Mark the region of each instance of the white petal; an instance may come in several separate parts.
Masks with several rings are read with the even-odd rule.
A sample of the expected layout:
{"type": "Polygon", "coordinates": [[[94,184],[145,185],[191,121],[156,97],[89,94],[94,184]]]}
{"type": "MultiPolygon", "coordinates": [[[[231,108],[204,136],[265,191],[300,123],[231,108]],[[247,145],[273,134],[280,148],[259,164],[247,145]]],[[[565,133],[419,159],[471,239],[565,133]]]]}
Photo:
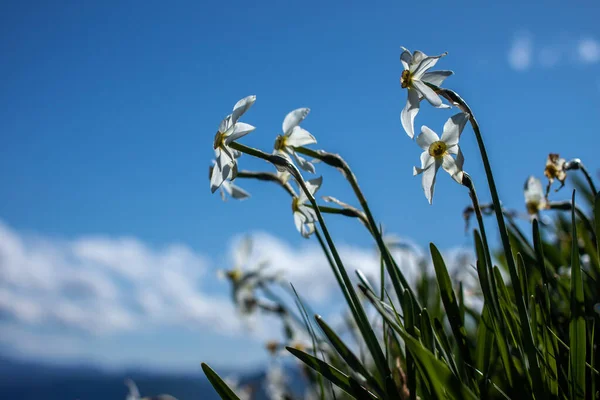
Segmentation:
{"type": "Polygon", "coordinates": [[[424,73],[420,80],[424,82],[427,82],[436,86],[440,86],[446,78],[452,75],[453,75],[453,71],[443,70],[439,71],[435,71],[429,72],[424,73]]]}
{"type": "Polygon", "coordinates": [[[310,108],[299,108],[294,110],[287,114],[283,122],[282,127],[284,135],[289,135],[294,127],[299,125],[303,121],[310,111],[310,108]]]}
{"type": "Polygon", "coordinates": [[[538,203],[542,201],[545,196],[543,187],[541,181],[537,178],[531,175],[527,180],[524,189],[525,202],[531,202],[538,203]]]}
{"type": "Polygon", "coordinates": [[[232,132],[225,138],[225,142],[227,145],[236,140],[246,135],[255,129],[255,127],[251,125],[246,123],[239,122],[234,125],[232,132]]]}
{"type": "Polygon", "coordinates": [[[400,58],[402,65],[403,63],[404,70],[409,70],[413,58],[409,50],[403,48],[403,52],[401,54],[400,58]]]}
{"type": "Polygon", "coordinates": [[[220,188],[220,195],[223,202],[226,202],[227,200],[227,194],[229,194],[229,189],[228,185],[229,183],[226,179],[222,184],[220,188]]]}
{"type": "Polygon", "coordinates": [[[224,176],[228,176],[229,170],[225,171],[225,166],[229,165],[234,163],[234,158],[230,148],[226,146],[222,146],[217,149],[218,150],[218,154],[216,159],[217,165],[219,169],[224,170],[221,172],[228,172],[224,176]]]}
{"type": "Polygon", "coordinates": [[[128,399],[136,400],[140,398],[140,393],[137,386],[133,380],[131,379],[126,379],[125,383],[129,390],[128,396],[127,399],[130,400],[128,399]]]}
{"type": "Polygon", "coordinates": [[[232,183],[230,185],[230,191],[231,189],[230,196],[233,198],[238,200],[242,200],[250,197],[250,194],[246,191],[238,186],[232,183]]]}
{"type": "MultiPolygon", "coordinates": [[[[420,79],[428,69],[432,68],[436,64],[439,59],[448,53],[445,53],[438,56],[434,56],[426,57],[422,58],[418,66],[414,69],[413,74],[413,79],[420,79]]],[[[413,57],[416,58],[416,56],[413,57]]]]}
{"type": "Polygon", "coordinates": [[[308,189],[309,192],[313,195],[316,193],[322,184],[323,177],[319,177],[306,181],[306,185],[308,189]]]}
{"type": "Polygon", "coordinates": [[[316,139],[308,131],[304,129],[299,126],[295,126],[292,130],[290,134],[286,139],[285,143],[289,146],[298,147],[306,145],[311,144],[317,143],[316,139]]]}
{"type": "Polygon", "coordinates": [[[428,152],[423,152],[421,155],[421,167],[413,167],[413,176],[419,175],[420,174],[427,169],[435,162],[435,158],[431,156],[430,156],[428,152]]]}
{"type": "Polygon", "coordinates": [[[421,126],[421,132],[416,139],[417,144],[425,151],[428,151],[431,144],[435,142],[440,140],[436,133],[426,126],[421,126]]]}
{"type": "Polygon", "coordinates": [[[219,165],[215,165],[212,169],[211,173],[210,182],[211,193],[214,193],[222,184],[226,177],[223,175],[223,171],[217,166],[219,165]]]}
{"type": "Polygon", "coordinates": [[[412,139],[414,136],[414,120],[419,110],[420,103],[419,94],[416,89],[408,88],[408,95],[407,102],[401,113],[401,122],[404,129],[408,135],[412,139]]]}
{"type": "Polygon", "coordinates": [[[434,188],[437,172],[441,164],[441,160],[436,159],[434,163],[430,165],[427,169],[423,171],[422,178],[422,186],[426,197],[430,204],[432,204],[432,200],[434,192],[434,188]]]}
{"type": "Polygon", "coordinates": [[[311,207],[304,205],[300,205],[299,208],[299,212],[300,212],[304,215],[305,219],[305,223],[314,222],[318,220],[315,210],[311,207]]]}
{"type": "Polygon", "coordinates": [[[232,120],[232,116],[231,114],[227,116],[221,121],[221,122],[219,126],[219,132],[224,133],[228,131],[232,126],[233,124],[232,120]]]}
{"type": "Polygon", "coordinates": [[[421,168],[424,169],[431,165],[435,160],[435,158],[430,155],[428,151],[424,151],[421,155],[420,159],[421,161],[421,168]]]}
{"type": "Polygon", "coordinates": [[[460,184],[462,184],[462,171],[457,164],[454,159],[451,155],[445,155],[443,158],[443,162],[442,166],[452,177],[456,181],[460,184]]]}
{"type": "Polygon", "coordinates": [[[464,162],[464,156],[460,148],[459,147],[456,159],[456,163],[460,170],[463,170],[464,162]]]}
{"type": "Polygon", "coordinates": [[[465,113],[458,113],[447,120],[444,126],[442,135],[441,140],[445,142],[448,146],[452,146],[458,144],[459,139],[462,132],[469,118],[469,114],[465,113]]]}
{"type": "Polygon", "coordinates": [[[435,107],[439,107],[443,104],[441,98],[429,87],[421,81],[413,78],[412,83],[413,87],[420,92],[427,101],[435,107]]]}
{"type": "Polygon", "coordinates": [[[233,123],[237,122],[240,117],[253,105],[256,100],[256,95],[252,95],[244,98],[238,101],[235,105],[233,109],[232,117],[233,123]]]}
{"type": "Polygon", "coordinates": [[[418,50],[416,50],[413,54],[410,71],[414,74],[417,69],[422,61],[423,60],[427,58],[427,56],[422,52],[418,50]]]}
{"type": "Polygon", "coordinates": [[[303,237],[308,238],[315,230],[315,224],[313,223],[307,223],[302,226],[302,228],[301,233],[303,237]]]}
{"type": "Polygon", "coordinates": [[[293,155],[296,160],[297,164],[299,165],[301,169],[310,173],[313,174],[316,172],[313,164],[297,154],[296,152],[292,152],[293,155]]]}
{"type": "Polygon", "coordinates": [[[306,217],[301,213],[299,212],[294,212],[293,217],[294,215],[294,222],[297,230],[301,233],[302,233],[302,225],[304,224],[305,220],[306,217]]]}

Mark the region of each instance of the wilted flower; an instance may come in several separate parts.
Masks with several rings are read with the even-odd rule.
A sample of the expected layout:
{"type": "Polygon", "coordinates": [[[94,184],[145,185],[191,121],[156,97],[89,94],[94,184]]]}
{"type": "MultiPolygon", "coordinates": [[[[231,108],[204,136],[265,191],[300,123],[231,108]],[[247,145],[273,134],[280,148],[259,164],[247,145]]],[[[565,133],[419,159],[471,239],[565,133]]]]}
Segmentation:
{"type": "MultiPolygon", "coordinates": [[[[299,188],[299,195],[292,198],[292,210],[296,227],[303,237],[307,238],[315,231],[315,223],[317,217],[314,209],[305,204],[308,200],[307,196],[301,188],[299,188]]],[[[306,181],[306,187],[313,196],[320,187],[322,183],[322,176],[314,179],[306,181]]]]}
{"type": "Polygon", "coordinates": [[[284,157],[291,161],[291,156],[293,156],[298,164],[302,169],[311,173],[316,173],[313,164],[300,156],[295,151],[295,147],[305,146],[303,145],[313,144],[317,142],[313,135],[299,126],[308,114],[310,110],[309,108],[299,108],[287,114],[282,124],[283,134],[277,136],[274,147],[275,153],[284,157]]]}
{"type": "Polygon", "coordinates": [[[236,160],[240,154],[229,147],[232,142],[242,137],[255,129],[255,127],[246,123],[238,122],[238,120],[255,102],[256,96],[252,95],[238,101],[234,107],[233,112],[222,120],[214,139],[214,146],[216,157],[216,164],[211,174],[211,192],[214,193],[219,186],[227,179],[231,176],[231,171],[237,169],[236,160]]]}
{"type": "MultiPolygon", "coordinates": [[[[234,176],[235,171],[232,169],[230,169],[225,179],[221,184],[219,188],[222,200],[224,201],[228,200],[226,194],[235,199],[242,200],[250,197],[250,194],[243,189],[236,185],[232,183],[234,176]]],[[[213,165],[209,169],[209,173],[211,181],[211,188],[213,185],[212,180],[217,178],[218,174],[215,173],[216,163],[213,159],[213,165]]]]}
{"type": "Polygon", "coordinates": [[[524,186],[524,193],[526,206],[528,213],[532,216],[538,215],[539,211],[543,210],[548,208],[548,203],[544,193],[541,181],[537,178],[531,175],[527,180],[524,186]]]}
{"type": "Polygon", "coordinates": [[[458,145],[459,138],[466,123],[468,121],[469,115],[465,113],[459,113],[448,119],[444,126],[441,140],[437,134],[426,126],[422,126],[422,131],[416,140],[418,145],[424,150],[421,156],[421,168],[413,167],[413,175],[423,174],[422,183],[425,195],[431,205],[434,192],[434,186],[437,172],[440,166],[449,173],[456,182],[462,183],[463,174],[462,170],[464,159],[461,151],[458,145]],[[456,154],[456,160],[451,156],[456,154]]]}
{"type": "Polygon", "coordinates": [[[564,186],[565,182],[567,176],[565,168],[565,159],[559,157],[559,154],[553,153],[549,153],[544,172],[544,174],[548,179],[548,183],[546,193],[547,195],[551,186],[555,179],[559,181],[562,185],[557,189],[557,191],[564,186]]]}
{"type": "Polygon", "coordinates": [[[408,99],[404,108],[401,113],[401,120],[403,127],[410,138],[414,138],[414,120],[419,110],[420,102],[424,97],[433,106],[439,108],[450,107],[443,104],[441,99],[427,84],[427,83],[437,86],[441,85],[444,80],[454,72],[450,71],[441,71],[425,72],[436,64],[439,59],[448,53],[444,53],[438,56],[426,56],[422,51],[416,51],[411,55],[409,50],[404,48],[400,58],[404,68],[400,81],[402,88],[406,88],[408,92],[408,99]]]}

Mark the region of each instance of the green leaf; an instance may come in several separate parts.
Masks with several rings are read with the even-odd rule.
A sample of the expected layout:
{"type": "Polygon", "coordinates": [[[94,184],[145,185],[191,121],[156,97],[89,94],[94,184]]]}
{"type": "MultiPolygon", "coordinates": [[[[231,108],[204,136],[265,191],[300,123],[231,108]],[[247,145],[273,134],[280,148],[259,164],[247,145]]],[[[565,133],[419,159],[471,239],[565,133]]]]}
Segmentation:
{"type": "Polygon", "coordinates": [[[459,370],[456,364],[453,356],[452,347],[441,322],[438,318],[434,318],[434,328],[437,336],[447,364],[448,364],[452,371],[456,376],[460,376],[459,370]]]}
{"type": "Polygon", "coordinates": [[[348,365],[349,368],[363,376],[375,391],[382,397],[384,397],[384,390],[380,383],[373,377],[362,363],[356,356],[343,342],[340,338],[324,321],[321,316],[317,315],[315,319],[317,323],[334,348],[348,365]]]}
{"type": "Polygon", "coordinates": [[[345,374],[336,368],[313,356],[291,347],[286,347],[287,350],[304,363],[350,395],[359,400],[373,400],[378,399],[375,395],[362,386],[353,378],[345,374]]]}
{"type": "MultiPolygon", "coordinates": [[[[402,306],[404,314],[404,325],[406,328],[407,335],[415,335],[414,327],[415,325],[415,315],[413,307],[411,294],[406,290],[403,295],[402,300],[402,306]]],[[[407,384],[411,400],[415,400],[417,398],[416,393],[417,383],[416,368],[412,352],[408,352],[408,346],[405,351],[406,355],[406,366],[407,384]]]]}
{"type": "MultiPolygon", "coordinates": [[[[521,253],[517,253],[517,266],[520,280],[521,288],[526,306],[529,307],[529,291],[527,278],[527,274],[524,261],[521,253]]],[[[535,332],[532,333],[535,335],[535,332]]]]}
{"type": "Polygon", "coordinates": [[[426,379],[432,392],[440,399],[448,398],[457,400],[462,399],[476,399],[476,397],[470,389],[460,381],[458,377],[452,373],[448,366],[438,359],[417,340],[408,334],[405,330],[398,326],[400,335],[404,341],[405,345],[412,355],[423,379],[426,379]]]}
{"type": "MultiPolygon", "coordinates": [[[[575,216],[575,207],[572,207],[572,242],[571,265],[571,318],[569,326],[570,351],[569,358],[569,382],[571,399],[584,399],[585,395],[585,374],[586,352],[586,329],[584,316],[585,312],[584,303],[584,296],[582,276],[580,264],[578,243],[577,236],[577,228],[575,216]]],[[[575,205],[575,191],[573,191],[572,204],[575,205]]]]}
{"type": "Polygon", "coordinates": [[[429,314],[427,309],[423,308],[420,316],[421,336],[421,341],[425,346],[428,350],[435,354],[435,339],[431,322],[429,314]]]}
{"type": "Polygon", "coordinates": [[[492,326],[491,317],[488,304],[485,304],[482,313],[482,317],[478,326],[477,337],[477,343],[475,352],[476,362],[476,366],[482,373],[483,378],[480,383],[480,392],[482,398],[487,398],[488,386],[489,368],[492,357],[494,342],[494,332],[492,326]]]}
{"type": "Polygon", "coordinates": [[[206,376],[213,387],[219,395],[223,400],[240,400],[239,398],[227,385],[219,376],[216,372],[209,367],[206,363],[202,363],[201,366],[206,376]]]}
{"type": "Polygon", "coordinates": [[[461,368],[465,376],[471,376],[470,371],[465,364],[474,365],[468,345],[466,330],[464,326],[461,314],[447,269],[440,253],[432,242],[430,248],[440,293],[455,340],[459,348],[462,364],[461,368]]]}

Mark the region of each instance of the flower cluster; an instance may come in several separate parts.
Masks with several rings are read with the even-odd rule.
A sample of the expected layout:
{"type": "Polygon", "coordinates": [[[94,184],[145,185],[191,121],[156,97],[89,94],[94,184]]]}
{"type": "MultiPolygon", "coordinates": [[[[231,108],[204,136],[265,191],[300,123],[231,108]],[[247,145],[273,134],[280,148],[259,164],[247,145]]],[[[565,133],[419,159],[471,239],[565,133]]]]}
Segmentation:
{"type": "MultiPolygon", "coordinates": [[[[308,237],[314,232],[316,217],[315,211],[305,203],[310,199],[299,184],[299,194],[295,193],[287,183],[291,175],[289,170],[283,164],[293,165],[294,161],[298,164],[301,169],[314,174],[315,170],[314,165],[297,153],[297,148],[316,143],[315,137],[299,125],[310,112],[310,108],[299,108],[292,111],[285,116],[282,126],[282,133],[276,137],[273,153],[273,157],[254,149],[254,155],[258,154],[274,164],[278,171],[275,179],[293,195],[292,206],[294,221],[297,229],[303,237],[308,237]]],[[[240,117],[256,102],[256,96],[247,96],[236,103],[232,112],[223,119],[215,136],[213,145],[216,157],[209,169],[210,188],[212,193],[219,189],[223,200],[228,196],[235,199],[244,199],[251,197],[249,193],[233,183],[238,175],[238,160],[243,152],[235,148],[241,146],[235,141],[254,130],[254,126],[239,121],[240,117]]],[[[304,182],[311,196],[317,191],[321,184],[321,177],[304,182]]],[[[230,271],[233,275],[226,275],[232,279],[236,277],[239,271],[230,271]]],[[[272,176],[267,173],[260,175],[254,174],[253,177],[261,177],[272,176]]],[[[293,176],[297,180],[302,178],[298,176],[293,176]]]]}
{"type": "MultiPolygon", "coordinates": [[[[414,176],[422,174],[422,184],[425,195],[430,204],[432,203],[436,176],[440,167],[447,171],[457,183],[462,184],[464,157],[458,145],[459,138],[469,118],[468,113],[459,113],[448,119],[444,126],[441,139],[433,130],[426,126],[421,126],[421,133],[417,136],[416,141],[423,151],[421,155],[421,166],[412,168],[414,176]]],[[[414,120],[420,108],[421,99],[426,99],[431,105],[437,108],[449,108],[450,106],[443,103],[436,91],[446,78],[454,73],[450,71],[429,71],[446,53],[436,56],[429,56],[418,50],[411,54],[409,50],[404,48],[400,58],[404,68],[400,80],[401,87],[407,89],[408,95],[407,103],[401,113],[401,121],[403,127],[410,138],[414,138],[414,120]]]]}

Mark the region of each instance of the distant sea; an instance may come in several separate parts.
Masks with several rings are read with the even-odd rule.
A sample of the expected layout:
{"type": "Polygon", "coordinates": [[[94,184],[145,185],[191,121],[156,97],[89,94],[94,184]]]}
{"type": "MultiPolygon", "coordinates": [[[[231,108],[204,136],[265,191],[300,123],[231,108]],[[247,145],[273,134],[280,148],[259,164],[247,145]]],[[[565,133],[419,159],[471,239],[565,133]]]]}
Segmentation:
{"type": "MultiPolygon", "coordinates": [[[[147,396],[165,393],[170,394],[180,400],[219,400],[220,398],[200,370],[194,374],[180,374],[133,372],[108,372],[89,366],[61,366],[20,361],[15,359],[0,357],[0,399],[17,400],[124,400],[128,392],[123,380],[127,378],[132,378],[138,386],[142,396],[147,396]]],[[[256,400],[267,400],[263,387],[264,371],[259,371],[253,374],[237,375],[241,384],[248,384],[253,386],[255,390],[256,400]]]]}

